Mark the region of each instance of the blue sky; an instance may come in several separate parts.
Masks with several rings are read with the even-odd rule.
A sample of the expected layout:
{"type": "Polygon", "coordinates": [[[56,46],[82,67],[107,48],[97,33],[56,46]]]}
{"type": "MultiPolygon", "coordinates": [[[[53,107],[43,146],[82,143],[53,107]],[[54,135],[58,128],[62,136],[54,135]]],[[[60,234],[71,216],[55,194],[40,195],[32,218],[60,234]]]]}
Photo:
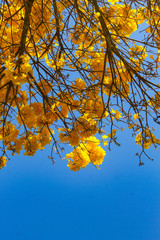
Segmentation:
{"type": "Polygon", "coordinates": [[[87,240],[115,240],[119,239],[128,240],[160,240],[160,173],[159,150],[149,152],[156,159],[152,162],[144,158],[145,166],[138,167],[138,158],[134,155],[138,148],[127,132],[120,139],[122,144],[121,147],[112,146],[112,152],[108,152],[100,171],[93,166],[89,166],[85,169],[79,172],[71,172],[67,166],[67,161],[58,160],[54,166],[47,157],[50,154],[49,149],[39,152],[33,157],[28,157],[21,155],[13,157],[8,163],[6,168],[3,168],[0,172],[0,235],[2,240],[36,240],[53,239],[60,240],[65,239],[74,240],[78,240],[82,239],[87,240]]]}

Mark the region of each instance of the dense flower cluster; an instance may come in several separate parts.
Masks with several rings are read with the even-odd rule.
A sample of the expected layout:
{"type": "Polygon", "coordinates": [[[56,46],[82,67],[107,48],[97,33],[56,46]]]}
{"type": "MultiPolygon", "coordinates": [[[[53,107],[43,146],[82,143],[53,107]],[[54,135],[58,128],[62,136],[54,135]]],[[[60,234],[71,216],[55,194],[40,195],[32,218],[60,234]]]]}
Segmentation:
{"type": "Polygon", "coordinates": [[[0,159],[0,169],[1,169],[6,166],[7,159],[6,158],[6,157],[1,156],[0,159]]]}
{"type": "Polygon", "coordinates": [[[68,165],[71,170],[76,171],[80,170],[80,168],[84,168],[90,163],[94,164],[96,166],[100,166],[98,165],[102,164],[104,157],[106,154],[104,150],[99,146],[100,142],[99,141],[96,137],[88,137],[85,142],[80,143],[79,146],[74,149],[71,153],[66,155],[67,160],[69,161],[68,165]]]}

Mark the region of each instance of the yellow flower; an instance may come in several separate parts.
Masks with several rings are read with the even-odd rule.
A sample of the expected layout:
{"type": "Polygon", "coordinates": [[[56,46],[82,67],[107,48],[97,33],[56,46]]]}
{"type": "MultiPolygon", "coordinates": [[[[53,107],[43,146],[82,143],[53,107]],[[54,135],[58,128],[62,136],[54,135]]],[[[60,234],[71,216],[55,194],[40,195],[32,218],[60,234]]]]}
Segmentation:
{"type": "Polygon", "coordinates": [[[102,164],[105,154],[106,154],[104,150],[99,146],[100,142],[96,137],[92,136],[88,138],[87,138],[85,142],[83,142],[69,154],[66,155],[66,159],[68,160],[68,165],[67,165],[71,170],[75,171],[79,171],[81,167],[82,168],[85,168],[90,162],[94,164],[96,166],[100,166],[98,165],[102,164]]]}
{"type": "Polygon", "coordinates": [[[15,140],[18,135],[19,131],[20,130],[17,130],[15,126],[11,123],[9,123],[7,122],[5,127],[3,128],[2,126],[0,129],[0,139],[5,141],[6,144],[10,142],[15,140]]]}
{"type": "Polygon", "coordinates": [[[36,136],[35,135],[31,135],[29,136],[28,136],[26,140],[24,142],[24,147],[25,151],[24,155],[31,156],[33,156],[39,148],[39,147],[36,136]]]}
{"type": "Polygon", "coordinates": [[[69,139],[68,137],[69,140],[69,144],[72,146],[78,146],[80,142],[80,138],[78,134],[78,133],[73,131],[73,133],[72,131],[69,135],[69,139]]]}
{"type": "Polygon", "coordinates": [[[109,137],[107,135],[103,135],[102,138],[103,139],[107,139],[109,137]]]}
{"type": "Polygon", "coordinates": [[[6,157],[1,156],[0,159],[0,169],[3,169],[1,168],[5,167],[7,162],[6,157]]]}
{"type": "Polygon", "coordinates": [[[135,137],[136,144],[141,145],[142,143],[142,138],[143,140],[141,133],[142,132],[139,132],[136,137],[136,139],[135,137]]]}
{"type": "Polygon", "coordinates": [[[95,17],[100,17],[100,12],[96,12],[95,15],[95,17]]]}
{"type": "MultiPolygon", "coordinates": [[[[20,109],[20,113],[17,116],[17,122],[18,120],[19,124],[23,125],[24,124],[29,128],[31,129],[36,126],[37,122],[37,118],[34,112],[32,107],[28,105],[22,105],[20,109]]],[[[34,109],[36,109],[35,107],[34,109]]]]}
{"type": "Polygon", "coordinates": [[[107,1],[113,5],[120,0],[109,0],[107,1]]]}
{"type": "Polygon", "coordinates": [[[140,114],[138,113],[137,113],[133,115],[134,120],[139,119],[140,114]]]}
{"type": "Polygon", "coordinates": [[[121,118],[121,113],[117,110],[116,109],[115,117],[118,121],[119,118],[121,118]]]}

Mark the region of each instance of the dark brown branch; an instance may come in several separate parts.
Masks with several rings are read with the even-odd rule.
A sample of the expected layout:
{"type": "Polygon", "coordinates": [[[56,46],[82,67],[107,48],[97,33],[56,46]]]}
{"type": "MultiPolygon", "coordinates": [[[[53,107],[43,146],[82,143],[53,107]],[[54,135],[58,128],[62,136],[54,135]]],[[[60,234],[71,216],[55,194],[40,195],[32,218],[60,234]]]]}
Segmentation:
{"type": "Polygon", "coordinates": [[[28,31],[30,24],[30,16],[34,0],[24,0],[25,10],[25,14],[23,28],[22,32],[20,45],[18,50],[15,55],[15,56],[19,55],[19,56],[23,55],[23,54],[25,51],[25,47],[26,39],[28,31]]]}

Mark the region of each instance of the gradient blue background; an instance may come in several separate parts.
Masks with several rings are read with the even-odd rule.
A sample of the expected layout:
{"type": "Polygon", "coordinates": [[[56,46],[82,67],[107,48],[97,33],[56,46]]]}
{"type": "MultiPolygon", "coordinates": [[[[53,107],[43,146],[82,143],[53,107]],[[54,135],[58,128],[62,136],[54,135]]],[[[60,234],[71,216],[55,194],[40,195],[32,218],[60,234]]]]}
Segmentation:
{"type": "Polygon", "coordinates": [[[145,166],[138,167],[138,159],[135,154],[139,148],[130,136],[128,130],[120,137],[121,147],[112,146],[112,151],[107,154],[100,171],[91,165],[79,172],[71,172],[67,166],[66,160],[57,160],[56,164],[52,165],[51,161],[47,157],[50,153],[49,149],[39,152],[33,157],[27,157],[22,155],[14,157],[8,162],[7,167],[2,169],[0,173],[0,239],[5,240],[40,240],[49,239],[63,240],[61,239],[78,240],[117,240],[121,239],[126,240],[160,240],[160,167],[159,150],[155,151],[151,150],[150,153],[155,159],[153,163],[144,157],[145,166]]]}

